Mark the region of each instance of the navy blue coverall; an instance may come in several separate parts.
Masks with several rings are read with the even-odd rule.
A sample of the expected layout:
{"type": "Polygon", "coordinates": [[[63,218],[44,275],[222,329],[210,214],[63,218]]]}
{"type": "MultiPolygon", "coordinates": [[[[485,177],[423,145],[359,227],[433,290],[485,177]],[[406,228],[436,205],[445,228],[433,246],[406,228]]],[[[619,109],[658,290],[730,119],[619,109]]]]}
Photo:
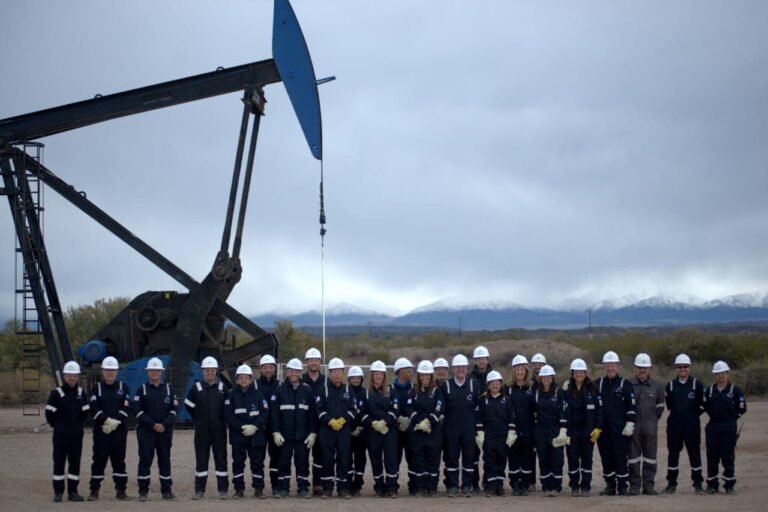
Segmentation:
{"type": "Polygon", "coordinates": [[[176,419],[178,403],[170,384],[161,382],[157,385],[146,383],[139,387],[134,398],[134,405],[138,424],[136,429],[137,435],[139,456],[138,471],[138,482],[139,494],[146,496],[149,490],[151,467],[155,454],[157,454],[161,490],[163,494],[170,493],[172,488],[171,465],[171,451],[173,435],[173,427],[176,419]],[[152,427],[156,424],[162,424],[165,429],[162,433],[155,432],[152,427]]]}
{"type": "MultiPolygon", "coordinates": [[[[315,393],[307,383],[300,382],[295,388],[287,378],[278,388],[271,403],[272,412],[271,417],[271,431],[280,433],[285,441],[279,452],[278,481],[278,490],[288,492],[290,489],[291,463],[295,464],[297,489],[300,491],[309,489],[309,450],[304,443],[310,433],[317,434],[318,424],[315,393]]],[[[316,439],[315,446],[319,445],[316,439]]]]}
{"type": "Polygon", "coordinates": [[[513,491],[527,493],[527,487],[535,483],[533,473],[532,461],[535,462],[534,449],[535,442],[534,437],[535,414],[536,408],[534,394],[529,386],[512,385],[506,388],[506,393],[513,405],[515,416],[516,430],[518,437],[514,445],[509,449],[508,460],[508,475],[510,486],[513,491]]]}
{"type": "Polygon", "coordinates": [[[84,433],[83,425],[89,413],[90,408],[87,397],[79,385],[72,387],[66,384],[51,390],[45,410],[46,421],[53,429],[53,490],[56,495],[64,495],[66,479],[68,495],[78,495],[80,462],[82,450],[82,442],[84,433]],[[68,465],[66,475],[64,469],[68,465]]]}
{"type": "Polygon", "coordinates": [[[404,409],[410,420],[408,432],[412,459],[412,464],[409,468],[409,473],[414,479],[414,492],[431,493],[436,489],[439,475],[440,457],[442,438],[440,416],[444,411],[444,400],[442,392],[439,388],[435,387],[430,391],[418,391],[414,387],[410,392],[404,409]],[[416,431],[415,427],[425,419],[430,422],[431,432],[416,431]]]}
{"type": "Polygon", "coordinates": [[[551,491],[561,492],[562,488],[562,473],[564,461],[564,447],[552,447],[552,440],[557,437],[561,428],[568,428],[568,404],[565,399],[563,391],[553,383],[547,393],[540,385],[535,392],[536,411],[536,421],[534,430],[536,446],[539,462],[540,481],[544,492],[551,491]]]}
{"type": "Polygon", "coordinates": [[[472,487],[474,473],[476,469],[474,465],[476,448],[475,440],[476,430],[476,414],[481,388],[475,378],[468,375],[460,387],[454,378],[447,379],[440,387],[445,400],[444,416],[446,425],[451,425],[444,432],[443,449],[445,465],[444,470],[444,484],[447,489],[458,489],[460,485],[459,473],[461,473],[461,489],[469,491],[472,487]],[[458,462],[461,457],[461,466],[458,462]]]}
{"type": "MultiPolygon", "coordinates": [[[[268,423],[265,427],[265,436],[267,440],[267,452],[269,456],[269,475],[270,485],[273,493],[277,490],[277,486],[279,470],[279,449],[274,443],[271,433],[271,427],[268,423]]],[[[275,375],[269,379],[261,375],[257,381],[257,386],[260,390],[264,398],[270,403],[280,383],[275,375]]]]}
{"type": "Polygon", "coordinates": [[[212,450],[213,454],[218,493],[226,493],[228,489],[227,452],[227,426],[224,415],[225,401],[227,397],[227,391],[222,381],[217,381],[211,384],[204,382],[196,381],[190,388],[184,401],[188,413],[193,420],[195,429],[194,442],[196,465],[194,486],[196,493],[204,493],[207,485],[209,460],[212,450]]]}
{"type": "Polygon", "coordinates": [[[116,490],[125,492],[128,478],[125,461],[127,440],[127,421],[130,410],[130,393],[128,387],[121,381],[115,381],[111,386],[101,381],[92,388],[90,400],[90,407],[94,415],[93,436],[93,449],[90,486],[91,491],[98,491],[104,478],[104,471],[109,460],[112,465],[112,477],[116,490]],[[119,421],[118,427],[109,434],[105,434],[102,430],[104,423],[109,418],[119,421]]]}
{"type": "MultiPolygon", "coordinates": [[[[473,365],[472,371],[469,376],[475,379],[475,381],[478,387],[478,396],[484,394],[487,388],[487,376],[493,369],[492,365],[488,364],[482,372],[477,365],[473,365]]],[[[483,451],[475,446],[474,453],[472,480],[472,486],[474,490],[479,491],[480,487],[480,478],[481,474],[479,461],[480,461],[483,451]]]]}
{"type": "Polygon", "coordinates": [[[356,402],[351,388],[347,385],[341,384],[337,386],[328,380],[325,387],[317,398],[317,407],[319,426],[319,440],[323,456],[323,475],[321,479],[323,491],[326,495],[333,490],[335,481],[338,494],[342,497],[348,493],[349,463],[351,455],[351,428],[356,416],[356,402]],[[329,424],[330,420],[344,418],[346,421],[340,431],[334,431],[329,424]]]}
{"type": "Polygon", "coordinates": [[[571,440],[566,449],[568,460],[569,485],[571,489],[587,492],[591,490],[594,444],[590,441],[590,435],[594,428],[603,429],[603,415],[601,399],[593,382],[587,377],[579,391],[573,378],[569,383],[569,389],[564,391],[565,398],[568,404],[569,426],[568,434],[571,440]]]}
{"type": "Polygon", "coordinates": [[[355,386],[350,384],[350,388],[352,391],[356,401],[357,415],[351,427],[351,432],[362,426],[363,430],[359,435],[351,437],[351,442],[349,472],[348,484],[353,495],[358,494],[362,488],[364,481],[364,476],[367,459],[366,458],[366,438],[365,426],[362,422],[362,416],[359,412],[363,410],[368,392],[362,385],[355,386]]]}
{"type": "Polygon", "coordinates": [[[676,487],[678,482],[680,453],[685,445],[691,468],[691,478],[694,488],[701,489],[703,481],[701,454],[701,437],[700,416],[704,410],[703,405],[704,385],[697,379],[689,376],[685,383],[681,382],[677,379],[670,381],[665,388],[665,402],[669,412],[666,429],[668,453],[668,464],[667,479],[669,487],[676,487]]]}
{"type": "Polygon", "coordinates": [[[507,432],[516,431],[514,406],[513,401],[502,393],[495,397],[486,394],[479,399],[476,428],[478,432],[484,432],[483,455],[485,481],[484,483],[486,492],[493,492],[502,496],[505,477],[505,470],[509,450],[506,444],[507,432]]]}
{"type": "Polygon", "coordinates": [[[224,416],[229,429],[229,435],[233,458],[232,466],[233,480],[233,486],[236,491],[243,491],[245,487],[245,465],[246,459],[250,460],[251,480],[252,489],[262,493],[265,485],[264,478],[264,462],[269,421],[272,413],[267,399],[256,386],[249,386],[245,391],[237,384],[228,394],[224,406],[224,416]],[[241,428],[246,425],[253,425],[257,427],[256,433],[251,436],[244,436],[241,428]]]}
{"type": "MultiPolygon", "coordinates": [[[[410,469],[412,465],[412,455],[409,440],[409,436],[408,431],[400,431],[398,425],[397,440],[397,461],[398,469],[401,465],[402,459],[404,454],[406,461],[406,465],[409,469],[407,483],[409,494],[415,493],[416,485],[414,475],[410,469]]],[[[391,391],[398,401],[400,408],[399,415],[408,418],[405,409],[410,392],[413,386],[411,380],[402,385],[395,379],[391,386],[391,391]]]]}
{"type": "MultiPolygon", "coordinates": [[[[311,451],[312,459],[312,485],[315,491],[319,491],[322,485],[323,465],[321,443],[316,441],[311,451]]],[[[327,380],[327,376],[321,373],[316,380],[312,380],[308,372],[302,375],[301,382],[307,384],[312,390],[317,398],[325,388],[327,380]]]]}
{"type": "Polygon", "coordinates": [[[377,495],[381,496],[387,493],[392,494],[397,492],[398,486],[399,471],[397,447],[398,429],[397,419],[400,414],[399,402],[392,389],[388,388],[385,392],[378,390],[369,390],[361,412],[362,416],[361,421],[365,428],[364,434],[367,445],[374,481],[374,490],[377,495]],[[385,435],[375,431],[371,426],[372,421],[385,421],[389,430],[385,435]]]}
{"type": "Polygon", "coordinates": [[[596,384],[603,403],[603,413],[604,429],[598,440],[598,445],[603,467],[603,476],[606,483],[605,494],[612,495],[617,493],[626,495],[629,475],[628,464],[628,457],[630,438],[621,434],[627,422],[636,422],[636,406],[633,388],[629,381],[617,375],[612,379],[605,377],[601,377],[596,384]]]}
{"type": "Polygon", "coordinates": [[[710,419],[705,429],[707,457],[707,479],[708,489],[717,491],[719,487],[718,482],[718,474],[720,462],[723,466],[723,481],[725,490],[732,490],[736,484],[735,471],[735,449],[738,436],[737,429],[737,419],[745,413],[747,409],[745,397],[739,387],[729,383],[722,391],[718,388],[717,384],[713,384],[705,390],[703,404],[710,419]]]}

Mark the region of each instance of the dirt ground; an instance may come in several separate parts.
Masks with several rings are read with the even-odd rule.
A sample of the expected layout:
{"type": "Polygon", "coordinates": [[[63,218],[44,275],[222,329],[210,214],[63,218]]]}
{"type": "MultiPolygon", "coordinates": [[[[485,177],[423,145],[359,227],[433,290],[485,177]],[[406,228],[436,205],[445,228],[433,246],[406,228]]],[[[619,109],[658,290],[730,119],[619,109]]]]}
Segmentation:
{"type": "MultiPolygon", "coordinates": [[[[153,467],[153,478],[149,503],[115,501],[109,468],[102,492],[102,498],[99,502],[77,504],[65,502],[59,505],[52,504],[51,468],[51,430],[40,426],[45,422],[43,416],[22,416],[22,409],[0,409],[0,502],[5,506],[16,506],[26,511],[81,508],[93,510],[107,509],[116,512],[147,508],[184,511],[241,510],[265,507],[275,510],[284,510],[313,512],[319,507],[326,512],[352,508],[359,512],[385,512],[417,507],[423,511],[466,510],[470,500],[465,498],[451,499],[441,496],[429,499],[402,497],[396,500],[376,498],[373,494],[370,473],[367,477],[362,497],[351,500],[301,500],[294,498],[283,500],[220,500],[215,496],[215,480],[209,479],[209,490],[205,500],[192,501],[194,465],[193,432],[181,429],[174,434],[173,459],[174,492],[179,496],[177,502],[163,502],[159,499],[156,467],[153,467]]],[[[612,498],[594,496],[587,499],[563,495],[555,498],[544,497],[538,492],[522,498],[508,496],[501,498],[474,497],[474,501],[481,503],[485,512],[508,509],[512,506],[519,511],[540,511],[544,504],[547,511],[569,511],[573,508],[592,511],[646,511],[654,507],[663,508],[666,512],[683,511],[766,510],[766,494],[763,477],[768,468],[768,402],[751,402],[737,450],[736,471],[737,495],[698,496],[691,493],[687,456],[681,456],[679,491],[675,496],[612,498]]],[[[136,496],[137,448],[135,434],[129,433],[128,450],[129,495],[136,496]]],[[[81,469],[81,494],[87,494],[91,452],[91,433],[86,431],[81,469]]],[[[659,470],[656,481],[659,489],[665,487],[666,455],[664,432],[660,427],[659,470]]],[[[595,491],[602,489],[599,457],[595,449],[595,491]]],[[[400,475],[406,473],[404,465],[400,475]]]]}

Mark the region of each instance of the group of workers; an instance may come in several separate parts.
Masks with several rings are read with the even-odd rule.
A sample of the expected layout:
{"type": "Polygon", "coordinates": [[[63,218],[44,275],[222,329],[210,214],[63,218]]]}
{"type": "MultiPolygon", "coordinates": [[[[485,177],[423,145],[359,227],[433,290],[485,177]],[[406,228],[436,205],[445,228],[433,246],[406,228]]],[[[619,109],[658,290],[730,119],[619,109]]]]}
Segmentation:
{"type": "MultiPolygon", "coordinates": [[[[368,460],[371,466],[374,493],[381,497],[397,497],[402,456],[407,462],[407,489],[409,496],[432,496],[437,492],[442,458],[446,496],[504,496],[506,481],[514,496],[524,496],[535,489],[537,458],[541,492],[550,497],[562,493],[565,457],[572,497],[591,495],[594,444],[598,446],[606,486],[600,495],[656,495],[658,422],[666,405],[668,458],[666,494],[677,492],[680,452],[686,447],[695,493],[718,493],[720,464],[724,491],[733,494],[736,482],[734,468],[738,418],[746,412],[745,394],[729,381],[729,366],[721,360],[713,364],[714,383],[708,386],[690,374],[691,359],[683,353],[675,358],[677,377],[665,385],[651,377],[651,357],[641,353],[634,360],[634,377],[619,376],[620,357],[611,350],[602,357],[603,376],[592,381],[584,359],[573,359],[569,375],[558,384],[555,370],[542,354],[514,356],[508,381],[489,364],[490,353],[481,345],[474,350],[472,370],[466,356],[456,355],[449,366],[447,359],[423,360],[415,366],[405,358],[395,360],[393,382],[387,383],[387,367],[381,360],[370,364],[367,386],[360,366],[346,368],[341,358],[330,359],[325,376],[321,371],[321,352],[313,347],[305,353],[305,366],[295,357],[286,364],[284,381],[277,380],[277,363],[271,355],[261,357],[259,378],[246,363],[237,368],[232,390],[220,379],[217,359],[207,356],[201,363],[203,378],[192,386],[183,401],[194,423],[195,475],[193,500],[204,498],[212,452],[219,498],[245,498],[245,465],[248,460],[254,498],[264,498],[267,478],[274,498],[287,498],[293,469],[298,498],[359,496],[368,460]],[[707,485],[704,489],[700,448],[700,415],[705,411],[709,417],[706,432],[707,485]],[[231,482],[235,492],[230,496],[227,442],[231,445],[231,482]],[[263,469],[268,454],[268,477],[263,469]]],[[[117,499],[128,499],[125,459],[128,415],[135,414],[137,422],[139,502],[148,500],[151,465],[157,455],[162,500],[172,500],[171,445],[179,402],[170,384],[163,381],[163,362],[151,357],[146,367],[148,382],[133,391],[117,378],[118,360],[108,356],[101,364],[102,378],[88,394],[80,387],[80,367],[72,360],[63,368],[63,385],[51,391],[45,417],[53,429],[53,501],[62,501],[66,489],[69,501],[83,501],[78,491],[84,421],[93,413],[93,449],[89,501],[98,500],[107,464],[110,460],[117,499]]]]}

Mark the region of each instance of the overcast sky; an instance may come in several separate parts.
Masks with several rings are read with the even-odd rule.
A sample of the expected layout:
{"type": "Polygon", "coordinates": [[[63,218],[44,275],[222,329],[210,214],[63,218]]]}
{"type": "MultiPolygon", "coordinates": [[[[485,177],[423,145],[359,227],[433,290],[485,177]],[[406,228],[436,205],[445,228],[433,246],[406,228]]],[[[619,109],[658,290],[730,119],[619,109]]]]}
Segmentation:
{"type": "MultiPolygon", "coordinates": [[[[327,227],[326,248],[326,302],[345,302],[397,313],[445,298],[460,302],[509,301],[532,306],[553,306],[572,299],[591,301],[627,295],[711,299],[740,292],[768,292],[768,2],[712,2],[312,1],[293,0],[319,77],[335,75],[338,80],[320,87],[324,125],[327,227]]],[[[272,6],[268,1],[188,2],[9,1],[0,20],[0,119],[93,97],[270,58],[272,6]]],[[[112,121],[45,139],[47,166],[200,281],[210,269],[221,237],[239,126],[241,93],[112,121]]],[[[262,121],[243,251],[244,276],[229,301],[245,313],[306,310],[320,305],[319,163],[312,158],[281,83],[266,87],[267,115],[262,121]]],[[[87,304],[101,297],[134,296],[148,289],[184,289],[50,190],[45,199],[47,245],[63,305],[87,304]]],[[[13,310],[14,234],[8,207],[1,206],[0,223],[0,313],[9,318],[13,310]]]]}

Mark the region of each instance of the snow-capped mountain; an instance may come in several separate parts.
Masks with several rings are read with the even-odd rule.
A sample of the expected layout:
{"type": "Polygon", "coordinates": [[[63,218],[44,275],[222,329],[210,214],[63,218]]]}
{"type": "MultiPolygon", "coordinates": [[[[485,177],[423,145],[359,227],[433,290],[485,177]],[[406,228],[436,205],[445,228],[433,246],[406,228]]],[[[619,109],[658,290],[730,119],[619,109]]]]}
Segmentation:
{"type": "MultiPolygon", "coordinates": [[[[734,295],[708,301],[690,298],[684,301],[668,297],[658,296],[639,298],[621,297],[617,299],[581,303],[579,299],[567,301],[556,308],[529,307],[507,301],[485,301],[473,303],[454,298],[444,299],[415,309],[403,315],[389,315],[347,304],[333,305],[326,310],[326,322],[328,326],[384,325],[402,327],[422,327],[471,330],[493,330],[513,328],[579,328],[593,325],[626,327],[684,325],[718,323],[768,321],[768,294],[751,293],[734,295]]],[[[291,315],[273,313],[252,317],[255,322],[268,328],[278,319],[291,320],[296,326],[305,327],[321,325],[321,314],[317,310],[291,315]]]]}

